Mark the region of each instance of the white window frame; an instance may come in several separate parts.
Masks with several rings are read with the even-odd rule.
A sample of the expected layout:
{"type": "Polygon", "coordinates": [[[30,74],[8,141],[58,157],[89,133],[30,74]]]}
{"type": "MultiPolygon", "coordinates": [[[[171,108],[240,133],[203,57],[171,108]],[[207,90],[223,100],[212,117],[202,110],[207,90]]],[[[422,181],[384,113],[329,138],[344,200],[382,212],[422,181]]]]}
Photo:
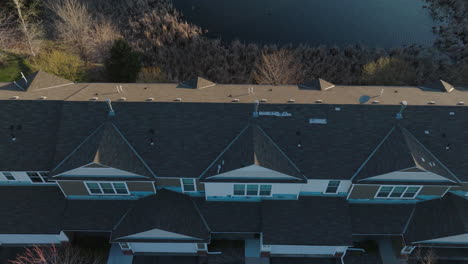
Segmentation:
{"type": "Polygon", "coordinates": [[[376,199],[406,199],[408,200],[415,199],[422,189],[423,186],[415,185],[381,185],[377,191],[374,197],[376,199]],[[397,187],[403,187],[405,188],[400,197],[391,197],[391,196],[394,191],[394,189],[397,187]],[[378,195],[383,187],[391,187],[391,189],[387,197],[379,197],[378,195]],[[413,197],[404,197],[405,194],[410,187],[414,187],[418,188],[418,190],[414,195],[413,197]]]}
{"type": "Polygon", "coordinates": [[[129,196],[130,194],[128,187],[126,182],[114,182],[96,181],[84,181],[84,185],[86,188],[89,194],[89,195],[106,196],[129,196]],[[127,192],[126,194],[117,193],[114,183],[120,183],[124,184],[125,187],[127,192]],[[87,183],[96,183],[101,191],[101,193],[92,193],[90,189],[88,188],[87,183]],[[101,183],[109,183],[114,191],[112,194],[104,193],[101,183]]]}
{"type": "Polygon", "coordinates": [[[233,196],[240,197],[271,197],[273,188],[272,184],[256,184],[258,183],[253,184],[241,183],[236,183],[238,184],[233,184],[232,189],[233,196]],[[260,195],[260,189],[262,185],[267,185],[271,186],[270,193],[269,195],[260,195]],[[249,185],[257,185],[257,194],[255,195],[248,195],[247,192],[248,188],[246,187],[249,185]],[[235,194],[234,191],[235,185],[244,185],[244,193],[243,195],[235,194]]]}
{"type": "Polygon", "coordinates": [[[126,242],[119,242],[119,245],[122,251],[127,251],[132,250],[130,243],[126,242]],[[127,247],[124,247],[121,245],[125,244],[127,247]]]}
{"type": "Polygon", "coordinates": [[[193,192],[197,192],[197,188],[195,179],[193,178],[182,178],[181,177],[180,182],[182,188],[182,192],[190,192],[188,193],[193,192]],[[186,191],[185,188],[183,180],[192,180],[193,186],[194,186],[194,190],[192,191],[186,191]]]}
{"type": "Polygon", "coordinates": [[[14,176],[12,172],[7,171],[3,171],[2,173],[3,177],[6,177],[4,178],[8,181],[17,181],[16,177],[14,176]],[[9,177],[13,177],[13,179],[9,179],[7,178],[9,177]],[[8,177],[7,176],[8,174],[8,177]]]}
{"type": "Polygon", "coordinates": [[[407,255],[411,254],[416,247],[417,246],[404,246],[402,250],[401,251],[402,254],[406,254],[407,255]]]}
{"type": "Polygon", "coordinates": [[[35,184],[39,184],[50,183],[47,180],[47,176],[43,175],[43,174],[47,173],[47,174],[50,172],[46,171],[26,171],[26,176],[30,179],[31,183],[35,184]],[[37,173],[39,178],[40,178],[42,182],[33,182],[29,175],[27,174],[29,173],[37,173]]]}
{"type": "Polygon", "coordinates": [[[337,194],[338,192],[338,190],[341,184],[341,180],[329,180],[326,187],[325,186],[325,190],[322,192],[325,194],[337,194]],[[330,186],[331,181],[332,182],[338,182],[338,186],[336,186],[336,192],[327,192],[327,190],[330,186]]]}

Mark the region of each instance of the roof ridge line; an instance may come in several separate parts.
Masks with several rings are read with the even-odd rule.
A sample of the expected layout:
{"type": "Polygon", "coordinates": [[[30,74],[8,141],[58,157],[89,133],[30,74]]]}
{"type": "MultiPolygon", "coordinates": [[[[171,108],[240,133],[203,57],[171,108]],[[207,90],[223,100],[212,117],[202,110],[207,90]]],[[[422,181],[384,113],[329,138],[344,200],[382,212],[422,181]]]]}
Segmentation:
{"type": "Polygon", "coordinates": [[[249,122],[242,130],[228,145],[214,160],[201,174],[198,178],[199,179],[201,179],[205,174],[216,162],[234,143],[247,129],[247,128],[252,125],[249,122]]]}
{"type": "MultiPolygon", "coordinates": [[[[91,137],[99,131],[99,129],[106,123],[102,123],[89,135],[76,147],[75,147],[73,151],[68,155],[54,168],[53,168],[52,172],[56,170],[59,167],[73,154],[91,137]]],[[[57,175],[53,176],[51,177],[54,177],[59,176],[57,175]]]]}
{"type": "Polygon", "coordinates": [[[392,128],[381,141],[368,157],[361,165],[354,174],[351,178],[350,180],[353,181],[354,179],[358,174],[371,158],[377,151],[380,147],[387,139],[395,129],[396,126],[393,126],[392,128]]]}
{"type": "Polygon", "coordinates": [[[146,163],[144,160],[133,147],[128,141],[125,137],[117,127],[112,121],[109,121],[110,123],[113,127],[123,139],[125,142],[137,156],[139,159],[143,164],[149,171],[153,176],[154,178],[158,177],[156,175],[150,168],[146,163]]]}
{"type": "Polygon", "coordinates": [[[443,168],[447,170],[450,174],[451,175],[455,178],[458,183],[462,183],[461,182],[455,174],[450,170],[430,151],[410,132],[405,128],[404,127],[400,127],[404,134],[407,133],[411,138],[415,140],[417,144],[418,144],[432,156],[435,160],[441,164],[443,168]]]}
{"type": "Polygon", "coordinates": [[[290,163],[299,173],[303,178],[303,179],[307,180],[307,178],[306,178],[301,171],[283,151],[279,147],[258,124],[253,124],[268,138],[266,139],[270,140],[277,149],[290,163]]]}

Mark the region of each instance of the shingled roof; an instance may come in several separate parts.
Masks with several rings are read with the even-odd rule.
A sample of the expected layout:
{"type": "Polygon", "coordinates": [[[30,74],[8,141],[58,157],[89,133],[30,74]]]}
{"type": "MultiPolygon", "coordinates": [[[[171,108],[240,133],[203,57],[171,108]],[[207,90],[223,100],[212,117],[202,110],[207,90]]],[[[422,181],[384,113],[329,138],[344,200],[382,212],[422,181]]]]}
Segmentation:
{"type": "Polygon", "coordinates": [[[164,189],[159,191],[157,195],[150,196],[137,201],[134,206],[116,227],[112,234],[113,241],[170,242],[205,242],[209,241],[210,233],[207,225],[195,203],[189,196],[164,189]],[[152,236],[148,234],[153,232],[158,234],[158,236],[152,236]]]}
{"type": "Polygon", "coordinates": [[[411,243],[464,234],[468,233],[468,201],[465,197],[460,197],[454,194],[448,193],[444,197],[416,204],[416,208],[412,218],[404,235],[405,240],[411,243]]]}
{"type": "Polygon", "coordinates": [[[272,140],[259,125],[252,121],[228,146],[201,176],[201,179],[207,181],[230,181],[234,180],[241,181],[263,180],[274,181],[302,181],[306,180],[297,167],[276,144],[272,140]]]}
{"type": "Polygon", "coordinates": [[[299,84],[299,88],[304,89],[310,89],[319,90],[323,91],[328,90],[334,87],[335,87],[335,85],[331,83],[320,78],[317,79],[308,81],[307,81],[301,84],[299,84]]]}
{"type": "Polygon", "coordinates": [[[90,135],[67,157],[53,170],[53,174],[57,175],[73,169],[88,165],[101,165],[114,168],[144,176],[151,177],[155,176],[143,160],[128,142],[116,126],[110,121],[106,121],[100,126],[90,135]]]}
{"type": "Polygon", "coordinates": [[[361,182],[383,182],[387,181],[416,182],[421,181],[455,183],[459,182],[455,175],[451,172],[426,148],[407,130],[398,125],[391,129],[391,130],[359,169],[353,177],[354,181],[361,182]]]}
{"type": "Polygon", "coordinates": [[[63,215],[67,201],[58,187],[56,186],[0,186],[0,197],[2,210],[0,210],[0,234],[59,234],[62,230],[61,226],[63,219],[63,215]]]}
{"type": "Polygon", "coordinates": [[[185,82],[182,82],[182,85],[186,86],[190,88],[197,89],[201,89],[213,86],[216,84],[214,83],[201,77],[195,77],[185,82]]]}
{"type": "Polygon", "coordinates": [[[16,84],[21,87],[25,91],[35,91],[45,89],[56,88],[68,85],[74,84],[73,82],[63,78],[48,73],[40,70],[29,75],[17,81],[16,80],[16,84]]]}
{"type": "Polygon", "coordinates": [[[403,234],[405,228],[410,218],[415,205],[413,204],[385,204],[381,203],[377,204],[364,204],[349,204],[353,235],[399,235],[403,234]]]}
{"type": "Polygon", "coordinates": [[[352,235],[348,204],[345,198],[333,197],[313,197],[301,196],[298,200],[288,201],[263,201],[262,212],[262,225],[263,243],[267,245],[352,245],[352,235]]]}
{"type": "Polygon", "coordinates": [[[455,89],[454,86],[444,81],[439,79],[429,83],[428,84],[423,86],[425,88],[443,92],[451,92],[455,89]]]}

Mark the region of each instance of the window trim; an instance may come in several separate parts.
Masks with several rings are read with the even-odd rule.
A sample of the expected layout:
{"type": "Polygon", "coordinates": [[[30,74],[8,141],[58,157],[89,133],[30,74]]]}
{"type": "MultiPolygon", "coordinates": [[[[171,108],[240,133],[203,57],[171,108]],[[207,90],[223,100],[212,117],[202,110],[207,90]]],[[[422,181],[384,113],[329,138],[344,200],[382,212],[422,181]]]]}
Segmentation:
{"type": "Polygon", "coordinates": [[[84,181],[83,183],[88,192],[89,195],[104,196],[127,196],[131,195],[128,187],[126,182],[120,182],[112,181],[114,182],[98,181],[84,181]],[[115,193],[104,193],[101,183],[110,183],[114,192],[115,193]],[[114,183],[121,183],[125,186],[127,193],[123,194],[124,193],[117,193],[114,183]],[[87,184],[88,183],[96,183],[101,191],[101,193],[92,193],[87,184]]]}
{"type": "Polygon", "coordinates": [[[3,171],[2,174],[8,182],[9,181],[17,181],[16,177],[14,176],[12,172],[7,171],[3,171]],[[8,177],[12,177],[14,179],[8,179],[8,177]]]}
{"type": "Polygon", "coordinates": [[[43,173],[45,173],[49,174],[51,172],[45,171],[25,171],[26,175],[33,184],[41,184],[52,183],[49,181],[47,181],[47,176],[44,176],[43,173]],[[30,173],[37,173],[38,176],[41,180],[41,182],[35,182],[32,180],[30,175],[27,174],[30,173]]]}
{"type": "Polygon", "coordinates": [[[374,199],[403,199],[408,200],[415,199],[423,188],[423,186],[419,185],[380,185],[378,190],[377,191],[374,196],[374,199]],[[395,187],[403,187],[405,188],[400,197],[391,197],[391,195],[394,191],[395,187]],[[388,194],[387,197],[379,197],[378,195],[383,187],[391,187],[391,189],[388,194]],[[405,194],[410,187],[417,187],[418,189],[416,193],[411,197],[404,197],[405,194]]]}
{"type": "Polygon", "coordinates": [[[241,183],[237,183],[232,185],[232,196],[239,197],[272,197],[273,184],[259,184],[257,183],[253,184],[241,183]],[[247,186],[250,185],[257,185],[257,194],[255,195],[248,195],[247,192],[247,186]],[[271,186],[269,195],[260,195],[260,190],[262,185],[267,185],[271,186]],[[234,189],[235,191],[234,186],[237,185],[244,185],[244,193],[243,195],[237,194],[235,194],[234,189]]]}
{"type": "Polygon", "coordinates": [[[129,242],[119,242],[119,245],[122,251],[128,251],[132,250],[131,246],[129,242]],[[123,247],[122,244],[128,245],[126,246],[128,247],[123,247]]]}
{"type": "Polygon", "coordinates": [[[341,184],[341,180],[329,180],[326,186],[325,187],[325,191],[324,189],[323,194],[338,194],[338,190],[341,184]],[[338,185],[336,187],[336,192],[327,192],[327,190],[330,186],[331,181],[332,182],[338,182],[338,185]]]}
{"type": "Polygon", "coordinates": [[[197,192],[197,187],[196,183],[195,178],[180,178],[180,183],[182,188],[182,192],[186,193],[186,192],[190,193],[197,192]],[[194,190],[192,191],[186,191],[185,188],[183,180],[185,179],[186,180],[192,180],[193,186],[194,186],[194,190]]]}

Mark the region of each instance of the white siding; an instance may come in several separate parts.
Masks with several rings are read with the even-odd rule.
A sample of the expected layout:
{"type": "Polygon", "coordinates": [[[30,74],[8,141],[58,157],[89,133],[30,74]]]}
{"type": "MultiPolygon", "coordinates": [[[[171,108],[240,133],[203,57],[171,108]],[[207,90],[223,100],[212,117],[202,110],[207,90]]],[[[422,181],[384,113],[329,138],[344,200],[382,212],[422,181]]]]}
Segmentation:
{"type": "Polygon", "coordinates": [[[313,246],[291,245],[271,245],[270,248],[271,255],[328,255],[333,256],[337,252],[342,252],[346,250],[346,247],[334,246],[313,246]]]}
{"type": "Polygon", "coordinates": [[[427,243],[441,243],[460,244],[468,244],[468,233],[460,235],[446,237],[429,240],[423,241],[420,242],[427,243]]]}
{"type": "MultiPolygon", "coordinates": [[[[272,184],[272,195],[299,195],[300,192],[311,193],[323,193],[328,185],[329,180],[308,180],[306,184],[279,183],[254,183],[257,184],[272,184]]],[[[222,197],[228,197],[233,195],[233,187],[235,183],[205,183],[205,191],[206,197],[211,197],[215,196],[222,197]]],[[[338,188],[338,193],[347,193],[351,185],[351,181],[347,180],[342,180],[338,188]]]]}
{"type": "MultiPolygon", "coordinates": [[[[301,186],[301,192],[321,193],[325,192],[327,185],[328,187],[329,180],[309,180],[306,182],[308,183],[301,186]]],[[[340,184],[338,188],[338,193],[347,193],[351,185],[351,181],[347,180],[341,180],[340,184]]]]}
{"type": "MultiPolygon", "coordinates": [[[[233,187],[235,183],[205,183],[205,192],[207,197],[214,196],[218,196],[225,197],[233,195],[233,187]]],[[[272,195],[278,194],[287,195],[298,195],[302,184],[276,183],[278,184],[262,183],[254,183],[257,184],[268,184],[272,185],[272,192],[271,190],[272,195]]]]}
{"type": "Polygon", "coordinates": [[[58,235],[48,234],[0,234],[0,244],[24,244],[28,245],[39,244],[59,244],[64,241],[69,241],[65,234],[62,233],[58,235]]]}
{"type": "Polygon", "coordinates": [[[13,181],[7,180],[3,173],[0,173],[0,181],[10,182],[11,183],[20,182],[24,182],[31,183],[31,181],[29,177],[27,176],[26,172],[14,171],[9,171],[15,178],[17,180],[13,181]]]}
{"type": "Polygon", "coordinates": [[[152,253],[190,253],[197,254],[197,243],[142,243],[132,242],[129,243],[131,248],[134,253],[147,253],[145,252],[152,253]]]}

